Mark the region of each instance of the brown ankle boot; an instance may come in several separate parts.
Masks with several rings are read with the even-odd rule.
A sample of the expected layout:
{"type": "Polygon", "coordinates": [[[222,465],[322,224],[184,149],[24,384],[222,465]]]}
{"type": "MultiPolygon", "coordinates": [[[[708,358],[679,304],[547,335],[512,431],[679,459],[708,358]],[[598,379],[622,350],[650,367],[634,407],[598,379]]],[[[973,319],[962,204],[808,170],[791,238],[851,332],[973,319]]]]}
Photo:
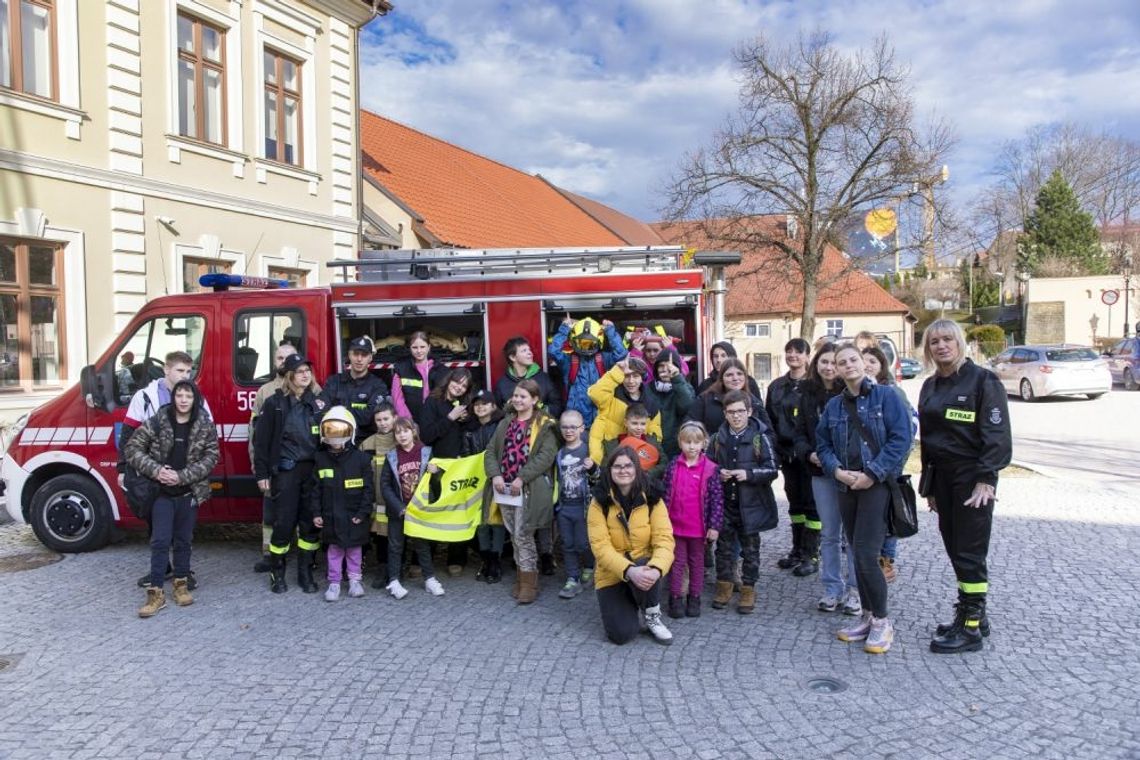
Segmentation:
{"type": "Polygon", "coordinates": [[[520,588],[518,598],[518,604],[522,605],[531,604],[536,600],[538,592],[538,573],[535,571],[520,571],[520,588]]]}
{"type": "Polygon", "coordinates": [[[173,582],[173,600],[177,606],[188,606],[193,604],[194,600],[188,588],[188,578],[176,578],[173,582]]]}
{"type": "Polygon", "coordinates": [[[166,606],[165,594],[161,587],[153,586],[146,587],[147,595],[147,600],[143,606],[139,608],[138,613],[139,617],[146,618],[153,616],[160,610],[166,606]]]}
{"type": "Polygon", "coordinates": [[[751,614],[755,608],[755,590],[753,586],[747,585],[743,585],[740,594],[737,609],[740,614],[751,614]]]}
{"type": "Polygon", "coordinates": [[[730,581],[721,581],[717,580],[716,589],[711,605],[715,609],[724,609],[728,604],[731,598],[733,591],[733,583],[730,581]]]}

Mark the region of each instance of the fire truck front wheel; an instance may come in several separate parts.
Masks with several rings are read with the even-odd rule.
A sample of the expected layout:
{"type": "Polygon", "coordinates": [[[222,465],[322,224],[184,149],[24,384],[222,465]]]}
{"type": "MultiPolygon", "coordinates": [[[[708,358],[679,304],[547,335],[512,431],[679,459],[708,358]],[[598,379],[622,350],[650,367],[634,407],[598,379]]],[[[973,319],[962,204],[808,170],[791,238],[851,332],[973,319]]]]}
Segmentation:
{"type": "Polygon", "coordinates": [[[50,549],[64,553],[73,553],[93,551],[106,545],[110,538],[113,520],[106,498],[94,481],[82,475],[68,474],[51,478],[38,488],[32,498],[29,513],[29,521],[38,539],[50,549]]]}

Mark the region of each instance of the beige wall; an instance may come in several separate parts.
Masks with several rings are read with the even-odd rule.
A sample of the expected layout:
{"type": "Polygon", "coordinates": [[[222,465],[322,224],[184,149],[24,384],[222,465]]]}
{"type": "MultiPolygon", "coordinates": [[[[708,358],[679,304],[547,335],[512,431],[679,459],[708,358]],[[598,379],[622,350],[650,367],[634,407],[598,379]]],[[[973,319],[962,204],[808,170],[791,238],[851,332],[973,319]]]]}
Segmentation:
{"type": "MultiPolygon", "coordinates": [[[[308,270],[308,285],[329,283],[327,260],[354,257],[359,247],[359,162],[356,92],[356,29],[368,10],[363,3],[316,0],[56,0],[59,41],[59,102],[50,103],[0,90],[0,234],[65,242],[68,384],[77,381],[80,369],[98,354],[149,298],[180,291],[184,256],[231,262],[233,272],[265,275],[270,265],[308,270]],[[179,9],[227,28],[228,145],[222,149],[176,136],[173,30],[179,9]],[[290,168],[262,159],[262,52],[267,45],[301,60],[304,121],[304,166],[290,168]]],[[[0,395],[0,425],[59,391],[43,389],[0,395]]]]}
{"type": "MultiPolygon", "coordinates": [[[[1095,337],[1122,337],[1124,330],[1124,284],[1122,276],[1103,276],[1099,277],[1035,278],[1025,283],[1025,295],[1026,343],[1061,342],[1092,345],[1094,336],[1091,320],[1097,318],[1095,337]],[[1119,300],[1111,309],[1100,300],[1105,290],[1119,290],[1119,300]]],[[[1140,318],[1140,282],[1140,278],[1133,278],[1129,300],[1129,321],[1134,325],[1140,318]]]]}
{"type": "Polygon", "coordinates": [[[414,249],[430,247],[427,243],[419,238],[413,230],[414,221],[411,215],[389,197],[366,180],[363,184],[363,205],[393,228],[399,232],[401,242],[400,247],[406,249],[414,249]]]}
{"type": "MultiPolygon", "coordinates": [[[[787,341],[800,335],[801,320],[797,318],[785,320],[782,316],[757,315],[749,317],[734,318],[727,321],[725,327],[726,339],[731,342],[751,373],[756,374],[756,359],[765,355],[770,357],[771,377],[775,378],[786,371],[783,358],[783,348],[787,341]],[[763,324],[768,326],[769,337],[751,337],[747,335],[748,325],[757,325],[763,331],[763,324]]],[[[890,336],[904,355],[910,355],[913,345],[913,325],[900,314],[825,314],[817,316],[813,340],[827,333],[827,319],[843,319],[843,336],[853,337],[861,329],[890,336]]]]}

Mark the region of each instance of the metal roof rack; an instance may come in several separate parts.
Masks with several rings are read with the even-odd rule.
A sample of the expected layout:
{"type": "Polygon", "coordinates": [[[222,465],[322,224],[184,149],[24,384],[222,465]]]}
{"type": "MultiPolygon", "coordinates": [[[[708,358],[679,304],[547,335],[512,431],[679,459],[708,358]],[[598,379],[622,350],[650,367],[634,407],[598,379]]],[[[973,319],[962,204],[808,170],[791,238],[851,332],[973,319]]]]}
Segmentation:
{"type": "Polygon", "coordinates": [[[691,257],[686,256],[687,249],[680,246],[474,249],[437,248],[433,249],[361,250],[359,259],[330,261],[326,266],[343,270],[346,276],[349,269],[357,269],[360,282],[404,282],[497,276],[534,277],[561,275],[665,271],[739,263],[739,255],[720,252],[699,252],[691,257]]]}

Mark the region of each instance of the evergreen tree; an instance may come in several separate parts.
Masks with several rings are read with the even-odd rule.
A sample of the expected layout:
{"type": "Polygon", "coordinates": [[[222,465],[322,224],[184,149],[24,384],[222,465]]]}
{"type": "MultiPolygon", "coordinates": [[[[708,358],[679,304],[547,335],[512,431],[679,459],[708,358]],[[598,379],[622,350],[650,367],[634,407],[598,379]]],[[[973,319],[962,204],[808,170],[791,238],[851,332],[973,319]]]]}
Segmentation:
{"type": "Polygon", "coordinates": [[[1034,209],[1025,223],[1026,240],[1019,253],[1019,265],[1024,270],[1035,275],[1042,261],[1049,258],[1072,261],[1085,274],[1103,274],[1107,269],[1108,262],[1100,245],[1099,236],[1091,216],[1082,210],[1074,192],[1059,170],[1055,170],[1037,194],[1034,209]]]}

